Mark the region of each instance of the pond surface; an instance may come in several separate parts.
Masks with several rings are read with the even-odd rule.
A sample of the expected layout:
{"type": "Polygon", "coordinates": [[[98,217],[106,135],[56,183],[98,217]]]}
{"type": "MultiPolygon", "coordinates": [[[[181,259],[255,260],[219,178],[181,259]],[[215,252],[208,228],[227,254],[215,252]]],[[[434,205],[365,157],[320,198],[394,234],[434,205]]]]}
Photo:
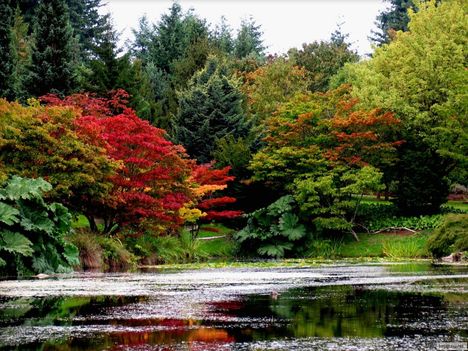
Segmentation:
{"type": "Polygon", "coordinates": [[[78,273],[73,275],[39,280],[0,280],[0,350],[240,350],[468,350],[468,266],[434,266],[424,263],[405,264],[351,264],[285,268],[234,268],[187,270],[165,270],[136,273],[104,274],[78,273]]]}

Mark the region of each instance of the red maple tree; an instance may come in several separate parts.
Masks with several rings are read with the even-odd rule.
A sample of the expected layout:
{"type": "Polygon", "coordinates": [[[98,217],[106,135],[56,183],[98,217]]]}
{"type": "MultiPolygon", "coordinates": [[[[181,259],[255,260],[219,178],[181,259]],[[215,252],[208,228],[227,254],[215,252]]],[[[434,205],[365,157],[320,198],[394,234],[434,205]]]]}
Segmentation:
{"type": "Polygon", "coordinates": [[[166,139],[166,132],[137,117],[133,109],[126,107],[126,94],[119,90],[109,99],[99,98],[85,94],[74,94],[63,99],[50,95],[40,99],[48,104],[73,106],[81,110],[81,116],[75,120],[76,129],[83,139],[93,144],[105,148],[109,157],[121,163],[117,173],[111,177],[113,187],[106,201],[90,211],[87,215],[93,229],[98,229],[93,220],[100,217],[104,222],[104,232],[110,232],[116,225],[137,224],[146,219],[152,219],[166,228],[179,226],[183,221],[178,215],[178,210],[193,197],[189,181],[194,162],[188,159],[184,149],[166,139]]]}
{"type": "Polygon", "coordinates": [[[227,187],[227,183],[234,180],[234,176],[229,176],[230,167],[228,166],[217,170],[212,162],[207,164],[197,165],[194,166],[191,179],[198,185],[197,190],[200,199],[196,207],[207,214],[201,219],[207,221],[234,218],[240,216],[243,212],[234,210],[227,210],[219,209],[235,202],[237,200],[233,197],[219,195],[219,192],[227,187]]]}

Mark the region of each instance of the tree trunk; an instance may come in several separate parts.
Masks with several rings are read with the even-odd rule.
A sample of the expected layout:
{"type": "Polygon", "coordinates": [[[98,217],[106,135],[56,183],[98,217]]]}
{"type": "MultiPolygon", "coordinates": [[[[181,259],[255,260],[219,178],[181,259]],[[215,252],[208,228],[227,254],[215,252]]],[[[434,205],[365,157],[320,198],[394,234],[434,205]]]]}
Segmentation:
{"type": "Polygon", "coordinates": [[[96,223],[94,217],[90,215],[86,215],[86,217],[89,223],[90,229],[93,232],[98,232],[97,224],[96,223]]]}
{"type": "Polygon", "coordinates": [[[360,241],[356,233],[353,229],[351,229],[351,233],[355,239],[355,240],[359,242],[360,241]]]}

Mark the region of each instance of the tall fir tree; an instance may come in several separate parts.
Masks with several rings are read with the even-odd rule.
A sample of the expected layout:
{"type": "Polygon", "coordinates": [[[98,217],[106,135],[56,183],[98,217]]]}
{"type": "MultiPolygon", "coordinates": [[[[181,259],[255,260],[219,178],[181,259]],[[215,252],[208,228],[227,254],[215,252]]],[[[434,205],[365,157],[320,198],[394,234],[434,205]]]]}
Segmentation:
{"type": "Polygon", "coordinates": [[[80,46],[79,51],[82,60],[87,61],[93,58],[95,53],[95,49],[108,40],[108,35],[110,20],[110,14],[100,15],[99,10],[103,5],[102,0],[66,0],[69,9],[70,19],[70,23],[74,31],[74,33],[80,46]]]}
{"type": "Polygon", "coordinates": [[[242,106],[243,97],[238,88],[236,82],[229,76],[226,66],[212,55],[208,60],[205,67],[194,75],[189,84],[187,89],[179,94],[179,108],[178,113],[173,123],[173,136],[176,141],[186,147],[188,154],[202,164],[212,160],[216,145],[219,140],[230,135],[235,138],[245,137],[249,129],[242,106]]]}
{"type": "Polygon", "coordinates": [[[28,74],[28,68],[31,62],[32,40],[31,36],[29,34],[28,36],[29,26],[24,20],[19,8],[18,6],[15,11],[14,20],[12,30],[12,46],[14,60],[14,64],[10,83],[16,99],[23,101],[28,97],[26,91],[26,81],[28,74]]]}
{"type": "Polygon", "coordinates": [[[214,47],[222,53],[229,55],[233,53],[234,49],[234,40],[232,34],[232,30],[224,16],[222,16],[219,24],[216,25],[212,33],[212,38],[210,39],[214,42],[214,47]]]}
{"type": "Polygon", "coordinates": [[[161,16],[161,20],[156,25],[150,24],[146,18],[141,18],[138,30],[134,31],[135,39],[132,50],[133,55],[141,60],[143,67],[149,78],[152,91],[149,95],[157,102],[154,106],[159,113],[156,125],[167,129],[170,125],[170,120],[177,112],[178,103],[176,91],[185,89],[188,82],[195,72],[203,67],[210,51],[209,33],[206,21],[199,18],[191,11],[184,13],[180,5],[174,2],[168,13],[161,16]]]}
{"type": "Polygon", "coordinates": [[[0,3],[0,97],[5,97],[10,100],[16,98],[12,87],[11,80],[14,69],[15,62],[13,48],[13,33],[12,29],[14,21],[14,14],[12,0],[5,0],[0,3]]]}
{"type": "Polygon", "coordinates": [[[247,19],[243,19],[235,41],[235,47],[234,51],[237,58],[241,59],[250,56],[254,56],[263,57],[265,49],[262,37],[263,33],[261,30],[261,26],[256,24],[252,17],[247,19]]]}
{"type": "Polygon", "coordinates": [[[32,61],[28,83],[29,94],[33,96],[40,96],[49,93],[56,93],[64,95],[68,94],[73,91],[76,87],[75,60],[73,48],[73,30],[70,24],[69,17],[68,8],[64,0],[51,0],[47,1],[41,1],[37,9],[34,30],[35,45],[32,54],[32,61]]]}
{"type": "Polygon", "coordinates": [[[413,0],[385,0],[385,2],[390,3],[389,8],[379,13],[376,19],[375,23],[377,27],[377,31],[372,31],[369,39],[379,46],[389,43],[392,38],[394,32],[399,31],[408,31],[408,24],[410,19],[408,15],[408,9],[412,9],[415,10],[415,5],[413,0]]]}
{"type": "Polygon", "coordinates": [[[93,48],[94,56],[88,63],[90,70],[89,75],[86,80],[87,82],[86,90],[97,93],[98,95],[105,96],[110,91],[117,88],[124,88],[118,85],[120,72],[119,61],[120,61],[118,55],[121,51],[118,47],[118,35],[109,22],[108,28],[102,35],[103,38],[99,44],[93,48]]]}

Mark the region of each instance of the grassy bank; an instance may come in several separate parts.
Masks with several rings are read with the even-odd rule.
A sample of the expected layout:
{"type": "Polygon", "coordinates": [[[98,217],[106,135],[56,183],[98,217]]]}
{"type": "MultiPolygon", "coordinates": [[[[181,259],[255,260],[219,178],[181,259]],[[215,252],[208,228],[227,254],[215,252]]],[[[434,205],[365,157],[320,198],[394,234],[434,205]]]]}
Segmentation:
{"type": "MultiPolygon", "coordinates": [[[[248,256],[248,252],[240,252],[238,244],[233,239],[234,230],[217,223],[203,225],[195,238],[186,230],[182,230],[179,236],[155,236],[148,234],[138,237],[130,238],[125,234],[108,237],[98,235],[88,232],[86,219],[80,215],[74,223],[76,234],[69,239],[80,248],[81,268],[112,268],[124,263],[121,267],[188,264],[217,265],[221,266],[244,259],[248,256]]],[[[350,236],[309,240],[301,254],[294,256],[309,261],[354,259],[359,261],[374,260],[388,260],[393,261],[413,259],[431,259],[433,255],[428,250],[428,241],[431,235],[442,229],[447,218],[458,218],[458,222],[450,224],[448,233],[452,233],[455,228],[463,233],[467,215],[440,214],[435,216],[436,222],[430,215],[412,218],[392,217],[385,226],[405,227],[406,223],[397,223],[402,220],[410,222],[407,226],[418,230],[418,232],[398,231],[379,233],[360,233],[358,242],[350,236]],[[426,229],[429,222],[431,229],[426,229]]],[[[451,250],[451,237],[446,235],[447,246],[445,256],[456,251],[466,252],[465,248],[451,250]]],[[[462,208],[464,203],[449,202],[449,206],[462,208]]],[[[250,255],[250,260],[261,259],[250,255]]]]}
{"type": "Polygon", "coordinates": [[[393,259],[398,258],[422,258],[429,257],[426,246],[429,235],[428,231],[408,235],[406,234],[368,234],[359,234],[360,242],[348,240],[337,245],[335,256],[340,257],[356,258],[361,257],[385,257],[393,259]]]}

